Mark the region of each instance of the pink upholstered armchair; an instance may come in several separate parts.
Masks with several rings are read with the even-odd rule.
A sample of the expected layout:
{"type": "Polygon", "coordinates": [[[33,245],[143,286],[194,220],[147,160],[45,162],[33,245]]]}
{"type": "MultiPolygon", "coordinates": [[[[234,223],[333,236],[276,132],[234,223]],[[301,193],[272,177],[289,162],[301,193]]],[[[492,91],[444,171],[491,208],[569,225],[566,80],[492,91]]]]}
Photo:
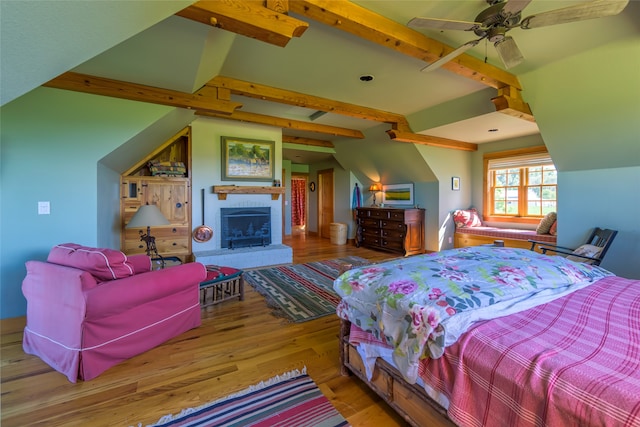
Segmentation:
{"type": "Polygon", "coordinates": [[[201,263],[189,263],[151,272],[151,259],[145,255],[126,256],[121,251],[85,247],[74,244],[64,244],[53,247],[46,262],[30,261],[26,262],[27,274],[21,287],[27,300],[27,323],[24,331],[23,348],[26,353],[36,355],[71,381],[93,379],[111,366],[150,349],[180,334],[201,324],[199,297],[199,283],[206,279],[206,269],[201,263]]]}

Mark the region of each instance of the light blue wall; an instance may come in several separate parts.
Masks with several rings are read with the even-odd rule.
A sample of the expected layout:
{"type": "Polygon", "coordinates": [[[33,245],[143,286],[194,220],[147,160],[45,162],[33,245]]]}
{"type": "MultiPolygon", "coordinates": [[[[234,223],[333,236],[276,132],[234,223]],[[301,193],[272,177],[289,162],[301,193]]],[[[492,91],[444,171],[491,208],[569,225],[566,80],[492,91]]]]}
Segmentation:
{"type": "Polygon", "coordinates": [[[113,223],[100,215],[98,200],[106,193],[111,201],[117,189],[98,185],[98,177],[111,175],[108,171],[98,168],[98,161],[108,153],[138,133],[167,112],[167,107],[46,88],[39,88],[2,107],[0,186],[2,190],[1,242],[3,249],[1,256],[1,318],[13,317],[25,314],[26,302],[21,292],[21,283],[26,271],[23,263],[30,259],[45,259],[51,247],[57,243],[72,242],[96,246],[103,229],[112,230],[113,223]],[[50,201],[51,215],[37,215],[37,201],[50,201]]]}
{"type": "Polygon", "coordinates": [[[636,216],[640,209],[640,99],[640,33],[627,39],[573,56],[523,76],[521,80],[526,89],[525,98],[530,104],[550,153],[559,172],[558,244],[572,246],[583,241],[590,230],[596,226],[612,228],[620,231],[602,265],[618,275],[631,278],[640,278],[640,224],[636,216]]]}
{"type": "Polygon", "coordinates": [[[640,167],[621,168],[559,173],[558,181],[559,195],[558,222],[559,244],[568,247],[576,247],[585,241],[593,227],[616,229],[618,233],[601,266],[623,277],[640,279],[640,229],[638,218],[640,210],[640,167]],[[582,201],[579,205],[576,200],[582,201]]]}
{"type": "Polygon", "coordinates": [[[426,230],[427,234],[426,249],[432,251],[436,251],[453,248],[453,235],[455,228],[449,214],[455,209],[468,208],[473,192],[473,181],[471,177],[471,152],[420,145],[416,147],[425,162],[437,176],[437,180],[430,184],[428,194],[428,201],[420,205],[427,208],[426,217],[426,230]],[[456,191],[452,190],[451,180],[454,176],[460,178],[460,190],[456,191]]]}

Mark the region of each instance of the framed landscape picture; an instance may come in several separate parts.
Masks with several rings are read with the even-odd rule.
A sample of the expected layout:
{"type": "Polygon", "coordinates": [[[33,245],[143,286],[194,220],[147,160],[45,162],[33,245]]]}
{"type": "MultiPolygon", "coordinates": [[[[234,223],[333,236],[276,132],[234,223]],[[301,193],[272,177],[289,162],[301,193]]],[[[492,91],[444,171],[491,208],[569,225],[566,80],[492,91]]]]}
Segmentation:
{"type": "Polygon", "coordinates": [[[221,180],[226,181],[272,181],[274,178],[274,164],[275,160],[274,153],[275,145],[274,141],[260,140],[221,136],[222,157],[222,175],[221,180]]]}
{"type": "Polygon", "coordinates": [[[384,205],[414,205],[414,186],[412,182],[408,184],[403,184],[383,185],[383,201],[384,205]]]}

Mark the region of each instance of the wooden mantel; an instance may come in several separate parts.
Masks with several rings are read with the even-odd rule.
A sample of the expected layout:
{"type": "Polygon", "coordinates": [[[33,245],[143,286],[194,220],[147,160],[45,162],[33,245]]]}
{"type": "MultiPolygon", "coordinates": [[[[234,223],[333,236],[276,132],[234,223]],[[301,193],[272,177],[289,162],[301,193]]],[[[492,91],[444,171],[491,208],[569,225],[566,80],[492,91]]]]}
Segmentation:
{"type": "Polygon", "coordinates": [[[228,194],[271,194],[272,200],[278,200],[280,195],[285,193],[285,187],[263,186],[246,186],[227,185],[223,186],[212,186],[213,193],[218,194],[218,200],[226,200],[228,194]]]}

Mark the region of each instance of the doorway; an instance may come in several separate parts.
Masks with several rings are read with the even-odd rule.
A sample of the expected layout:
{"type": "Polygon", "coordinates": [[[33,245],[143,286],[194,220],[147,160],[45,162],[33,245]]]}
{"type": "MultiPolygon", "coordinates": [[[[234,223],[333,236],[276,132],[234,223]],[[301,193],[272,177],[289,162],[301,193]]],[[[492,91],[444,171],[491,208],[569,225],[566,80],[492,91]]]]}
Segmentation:
{"type": "Polygon", "coordinates": [[[308,221],[308,195],[307,191],[308,179],[308,175],[298,174],[292,174],[291,181],[291,221],[292,235],[301,234],[306,234],[308,229],[307,225],[308,221]]]}
{"type": "Polygon", "coordinates": [[[330,238],[330,225],[334,220],[334,173],[333,169],[328,169],[326,170],[318,171],[318,224],[319,236],[323,238],[330,238]]]}

